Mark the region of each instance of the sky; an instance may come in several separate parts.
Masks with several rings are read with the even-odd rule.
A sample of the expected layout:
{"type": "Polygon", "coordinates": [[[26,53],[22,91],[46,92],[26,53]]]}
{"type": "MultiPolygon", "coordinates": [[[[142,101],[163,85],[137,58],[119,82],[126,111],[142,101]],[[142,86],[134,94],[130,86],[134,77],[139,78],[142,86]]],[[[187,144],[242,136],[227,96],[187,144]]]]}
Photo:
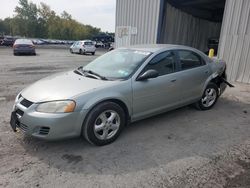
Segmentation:
{"type": "MultiPolygon", "coordinates": [[[[50,6],[50,8],[56,12],[57,14],[61,14],[64,10],[70,14],[71,14],[74,19],[84,24],[89,24],[95,27],[101,28],[102,32],[103,31],[115,32],[115,12],[116,0],[31,0],[33,3],[40,4],[40,2],[43,2],[50,6]]],[[[12,17],[14,14],[14,9],[18,4],[18,0],[1,0],[4,7],[5,8],[1,8],[0,15],[0,19],[3,19],[7,17],[12,17]]]]}

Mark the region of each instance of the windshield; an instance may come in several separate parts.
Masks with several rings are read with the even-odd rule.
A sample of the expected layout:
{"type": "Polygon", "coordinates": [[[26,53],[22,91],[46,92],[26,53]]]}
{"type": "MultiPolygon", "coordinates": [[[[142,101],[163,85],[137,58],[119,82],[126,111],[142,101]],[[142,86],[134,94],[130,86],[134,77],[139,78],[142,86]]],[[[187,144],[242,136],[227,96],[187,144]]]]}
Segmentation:
{"type": "Polygon", "coordinates": [[[107,53],[103,55],[91,62],[82,69],[87,70],[89,70],[94,72],[104,77],[111,79],[125,79],[131,76],[145,60],[151,53],[150,52],[142,51],[127,49],[118,49],[107,53]]]}

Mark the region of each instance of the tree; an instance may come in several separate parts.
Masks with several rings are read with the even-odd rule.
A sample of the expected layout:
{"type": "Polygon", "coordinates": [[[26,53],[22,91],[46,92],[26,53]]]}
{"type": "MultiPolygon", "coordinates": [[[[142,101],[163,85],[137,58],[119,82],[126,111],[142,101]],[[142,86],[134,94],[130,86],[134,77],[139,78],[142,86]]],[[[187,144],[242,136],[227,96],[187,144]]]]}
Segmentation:
{"type": "Polygon", "coordinates": [[[61,18],[64,19],[68,20],[72,20],[72,16],[68,13],[65,11],[63,11],[61,15],[61,18]]]}
{"type": "Polygon", "coordinates": [[[37,16],[38,10],[36,4],[35,4],[31,2],[29,4],[28,0],[19,0],[19,6],[16,6],[15,10],[16,16],[16,20],[15,24],[18,24],[19,29],[20,28],[19,32],[20,34],[25,36],[36,37],[38,29],[37,30],[38,22],[37,16]]]}
{"type": "Polygon", "coordinates": [[[61,39],[77,40],[82,39],[91,39],[92,37],[100,32],[100,29],[89,25],[85,25],[80,23],[73,19],[71,15],[67,12],[63,11],[60,16],[55,13],[46,3],[42,3],[38,6],[30,1],[26,0],[19,0],[19,4],[15,7],[15,11],[16,15],[12,18],[7,18],[3,20],[0,20],[0,33],[30,37],[61,39]]]}

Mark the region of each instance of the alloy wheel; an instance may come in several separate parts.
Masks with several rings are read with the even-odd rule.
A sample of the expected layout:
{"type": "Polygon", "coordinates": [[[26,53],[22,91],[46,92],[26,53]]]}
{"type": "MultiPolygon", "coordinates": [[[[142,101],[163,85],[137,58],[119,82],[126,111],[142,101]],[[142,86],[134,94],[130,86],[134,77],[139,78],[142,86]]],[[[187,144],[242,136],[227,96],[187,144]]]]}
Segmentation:
{"type": "Polygon", "coordinates": [[[205,107],[209,107],[213,105],[215,102],[217,97],[217,93],[215,89],[213,88],[207,88],[205,92],[205,94],[202,99],[201,101],[203,106],[205,107]]]}
{"type": "Polygon", "coordinates": [[[101,140],[107,140],[111,138],[116,134],[119,129],[121,122],[120,117],[118,113],[112,110],[108,110],[103,112],[96,118],[94,125],[94,133],[97,138],[101,140]]]}

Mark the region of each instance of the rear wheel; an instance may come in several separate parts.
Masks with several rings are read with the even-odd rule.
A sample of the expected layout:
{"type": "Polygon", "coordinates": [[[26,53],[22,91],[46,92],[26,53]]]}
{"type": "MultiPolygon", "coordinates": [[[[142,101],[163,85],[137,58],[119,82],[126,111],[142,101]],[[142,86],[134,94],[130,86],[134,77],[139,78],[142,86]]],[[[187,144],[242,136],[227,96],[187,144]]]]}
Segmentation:
{"type": "Polygon", "coordinates": [[[208,110],[212,108],[216,103],[219,96],[219,91],[217,85],[213,83],[209,83],[204,92],[202,97],[195,105],[197,109],[202,110],[208,110]]]}
{"type": "Polygon", "coordinates": [[[95,52],[92,52],[92,55],[95,55],[95,52]]]}
{"type": "Polygon", "coordinates": [[[109,144],[116,140],[117,138],[120,134],[126,122],[125,114],[123,109],[117,104],[112,102],[105,102],[98,105],[91,110],[87,117],[85,122],[83,126],[83,134],[86,140],[92,144],[100,146],[109,144]]]}
{"type": "Polygon", "coordinates": [[[80,49],[79,52],[79,54],[83,54],[82,49],[80,49]]]}

